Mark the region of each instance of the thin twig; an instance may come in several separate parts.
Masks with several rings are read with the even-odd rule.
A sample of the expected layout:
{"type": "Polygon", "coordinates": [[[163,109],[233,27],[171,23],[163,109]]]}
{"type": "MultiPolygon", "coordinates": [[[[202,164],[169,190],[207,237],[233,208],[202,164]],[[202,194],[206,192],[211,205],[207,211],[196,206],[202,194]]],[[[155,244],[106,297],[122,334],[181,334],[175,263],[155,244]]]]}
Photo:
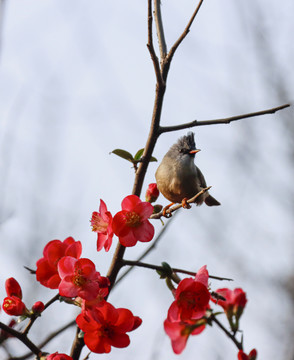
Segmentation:
{"type": "MultiPolygon", "coordinates": [[[[36,320],[39,316],[40,315],[32,315],[29,322],[23,332],[23,334],[27,335],[32,326],[36,320]]],[[[45,304],[45,309],[47,308],[53,303],[58,300],[59,300],[59,293],[56,295],[50,300],[45,304]]]]}
{"type": "MultiPolygon", "coordinates": [[[[159,233],[156,238],[143,254],[136,260],[136,262],[140,262],[142,260],[155,248],[159,241],[162,237],[165,232],[170,225],[172,220],[173,219],[175,218],[177,213],[173,216],[173,218],[169,220],[159,233]]],[[[114,286],[116,286],[128,273],[134,269],[134,266],[130,266],[117,280],[114,286]]]]}
{"type": "Polygon", "coordinates": [[[162,133],[181,130],[193,127],[209,125],[222,124],[228,124],[234,121],[240,120],[253,117],[269,114],[272,114],[276,112],[284,109],[291,106],[290,104],[285,104],[283,105],[269,109],[256,112],[249,113],[230,117],[210,120],[203,120],[201,121],[195,120],[191,122],[179,125],[171,126],[160,127],[159,131],[162,133]]]}
{"type": "Polygon", "coordinates": [[[12,328],[1,322],[0,323],[0,328],[19,340],[30,349],[33,354],[37,355],[38,360],[41,357],[42,353],[42,352],[27,336],[27,335],[20,332],[12,328]]]}
{"type": "Polygon", "coordinates": [[[200,0],[197,7],[196,8],[186,27],[183,32],[178,39],[171,48],[165,58],[164,65],[163,70],[162,68],[163,79],[166,80],[170,66],[173,57],[177,49],[189,32],[193,22],[204,0],[200,0]]]}
{"type": "MultiPolygon", "coordinates": [[[[75,325],[76,323],[76,321],[75,320],[71,320],[71,321],[63,326],[59,329],[53,332],[44,339],[38,346],[40,349],[44,347],[48,343],[57,336],[66,330],[70,327],[75,325]]],[[[30,352],[18,357],[14,357],[10,360],[24,360],[26,359],[32,355],[32,352],[30,352]]]]}
{"type": "Polygon", "coordinates": [[[237,340],[234,335],[229,332],[216,317],[212,314],[211,313],[210,319],[216,323],[224,332],[234,343],[239,350],[243,350],[243,348],[242,343],[237,340]]]}
{"type": "MultiPolygon", "coordinates": [[[[195,195],[195,196],[188,200],[187,201],[188,204],[193,203],[194,203],[197,198],[206,192],[212,187],[210,186],[203,189],[195,195]]],[[[169,217],[175,211],[183,207],[183,204],[178,204],[166,210],[166,215],[164,216],[169,217]]],[[[150,216],[150,219],[158,219],[165,215],[163,215],[163,211],[159,212],[150,216]]]]}
{"type": "Polygon", "coordinates": [[[154,17],[156,26],[159,49],[160,53],[161,63],[163,62],[165,58],[167,53],[167,49],[164,32],[162,20],[161,11],[161,4],[160,0],[154,0],[154,17]]]}
{"type": "MultiPolygon", "coordinates": [[[[149,264],[151,263],[146,263],[138,261],[127,260],[123,260],[123,264],[124,266],[141,267],[150,269],[154,270],[163,271],[165,270],[163,266],[159,265],[149,264]]],[[[195,272],[188,271],[183,269],[173,268],[171,268],[172,272],[176,273],[180,273],[188,275],[196,276],[197,273],[195,272]]],[[[211,275],[209,275],[209,279],[210,278],[223,281],[233,281],[233,279],[222,277],[211,275]]]]}

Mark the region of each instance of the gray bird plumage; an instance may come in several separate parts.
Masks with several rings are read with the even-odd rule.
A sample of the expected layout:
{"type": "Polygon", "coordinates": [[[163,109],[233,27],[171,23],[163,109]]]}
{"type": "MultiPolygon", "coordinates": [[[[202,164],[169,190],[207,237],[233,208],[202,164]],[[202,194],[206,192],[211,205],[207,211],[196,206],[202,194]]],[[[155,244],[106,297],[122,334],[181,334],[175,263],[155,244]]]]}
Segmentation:
{"type": "MultiPolygon", "coordinates": [[[[158,189],[162,193],[165,198],[174,203],[181,203],[183,199],[189,199],[191,198],[204,188],[207,187],[205,179],[201,171],[194,163],[195,154],[201,150],[197,150],[194,138],[194,133],[189,132],[186,136],[181,137],[169,150],[164,157],[155,174],[158,189]]],[[[216,206],[221,204],[207,192],[196,199],[196,204],[200,205],[204,202],[209,206],[216,206]]]]}

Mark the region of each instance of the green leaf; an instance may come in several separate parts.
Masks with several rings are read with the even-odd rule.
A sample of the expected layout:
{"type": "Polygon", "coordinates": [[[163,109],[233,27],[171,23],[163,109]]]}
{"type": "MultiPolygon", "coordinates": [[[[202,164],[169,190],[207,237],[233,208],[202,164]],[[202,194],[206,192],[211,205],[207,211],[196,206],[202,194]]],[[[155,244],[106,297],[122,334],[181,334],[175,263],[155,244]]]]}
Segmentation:
{"type": "Polygon", "coordinates": [[[144,150],[144,148],[139,150],[138,150],[134,157],[134,158],[136,161],[140,160],[143,154],[144,150]]]}
{"type": "Polygon", "coordinates": [[[151,157],[150,162],[157,162],[158,161],[155,157],[151,157]]]}
{"type": "Polygon", "coordinates": [[[118,156],[124,159],[133,163],[134,162],[134,158],[133,158],[132,154],[125,150],[121,149],[116,149],[111,152],[112,153],[113,153],[118,156]]]}

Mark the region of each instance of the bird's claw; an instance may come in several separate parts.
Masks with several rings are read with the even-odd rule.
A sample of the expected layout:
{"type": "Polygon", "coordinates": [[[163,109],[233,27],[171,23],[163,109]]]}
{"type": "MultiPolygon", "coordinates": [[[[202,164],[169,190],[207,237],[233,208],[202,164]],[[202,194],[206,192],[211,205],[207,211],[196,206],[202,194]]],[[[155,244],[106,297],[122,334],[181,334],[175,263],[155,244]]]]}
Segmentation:
{"type": "Polygon", "coordinates": [[[167,217],[165,218],[170,218],[172,216],[171,212],[167,213],[166,211],[173,205],[174,205],[174,203],[170,203],[170,204],[164,207],[162,211],[162,216],[167,217]]]}
{"type": "Polygon", "coordinates": [[[189,199],[185,198],[182,200],[182,207],[186,209],[190,209],[191,207],[191,205],[186,201],[189,199]]]}

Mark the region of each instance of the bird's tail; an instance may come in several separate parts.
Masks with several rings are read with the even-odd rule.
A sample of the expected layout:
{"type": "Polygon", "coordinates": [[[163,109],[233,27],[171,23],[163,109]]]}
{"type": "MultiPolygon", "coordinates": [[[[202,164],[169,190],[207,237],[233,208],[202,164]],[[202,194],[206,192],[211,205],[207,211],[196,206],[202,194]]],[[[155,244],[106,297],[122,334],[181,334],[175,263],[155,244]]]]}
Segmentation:
{"type": "Polygon", "coordinates": [[[222,204],[215,199],[215,198],[210,195],[206,197],[205,200],[206,205],[211,206],[218,206],[222,204]]]}

